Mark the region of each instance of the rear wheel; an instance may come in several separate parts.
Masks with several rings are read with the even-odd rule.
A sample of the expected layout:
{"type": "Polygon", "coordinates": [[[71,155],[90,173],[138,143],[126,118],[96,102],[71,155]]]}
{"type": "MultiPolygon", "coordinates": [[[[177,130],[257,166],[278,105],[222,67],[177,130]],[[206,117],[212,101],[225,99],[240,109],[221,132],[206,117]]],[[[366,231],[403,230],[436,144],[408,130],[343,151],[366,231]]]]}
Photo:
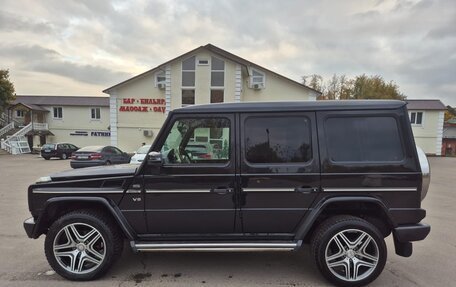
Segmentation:
{"type": "Polygon", "coordinates": [[[68,158],[66,153],[61,153],[63,154],[59,157],[63,160],[66,160],[68,158]]]}
{"type": "Polygon", "coordinates": [[[82,210],[69,213],[63,216],[53,223],[49,229],[45,241],[45,251],[47,259],[52,268],[60,275],[70,280],[81,281],[96,279],[104,274],[121,254],[123,246],[123,241],[120,232],[110,218],[103,214],[88,210],[82,210]]]}
{"type": "Polygon", "coordinates": [[[320,271],[328,280],[337,285],[342,286],[363,286],[375,280],[383,270],[387,256],[387,249],[382,235],[374,225],[360,218],[352,216],[335,216],[325,221],[318,227],[313,236],[311,244],[312,254],[320,271]]]}

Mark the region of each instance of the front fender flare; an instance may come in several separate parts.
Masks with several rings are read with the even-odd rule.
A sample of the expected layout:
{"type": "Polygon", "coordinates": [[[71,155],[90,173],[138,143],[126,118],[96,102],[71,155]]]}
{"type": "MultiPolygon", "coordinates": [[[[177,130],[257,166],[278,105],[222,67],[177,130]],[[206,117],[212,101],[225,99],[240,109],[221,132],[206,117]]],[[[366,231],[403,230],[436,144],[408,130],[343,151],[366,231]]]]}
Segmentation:
{"type": "Polygon", "coordinates": [[[109,212],[113,217],[116,222],[125,235],[129,240],[134,240],[136,235],[134,231],[130,225],[126,220],[122,214],[119,208],[112,202],[108,201],[108,199],[101,197],[75,197],[72,196],[68,197],[59,197],[51,198],[45,202],[43,210],[38,218],[32,234],[32,238],[38,238],[42,234],[45,229],[46,217],[49,211],[52,207],[62,203],[75,202],[88,202],[101,204],[106,207],[109,212]]]}

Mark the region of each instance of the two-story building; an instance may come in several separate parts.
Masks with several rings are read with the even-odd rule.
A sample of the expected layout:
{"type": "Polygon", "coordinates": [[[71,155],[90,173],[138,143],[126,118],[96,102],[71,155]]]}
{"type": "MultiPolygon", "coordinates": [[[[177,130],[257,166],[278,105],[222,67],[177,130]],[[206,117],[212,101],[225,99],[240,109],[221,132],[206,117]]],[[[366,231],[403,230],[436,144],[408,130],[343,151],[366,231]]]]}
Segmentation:
{"type": "MultiPolygon", "coordinates": [[[[45,143],[69,142],[77,146],[100,145],[107,145],[110,143],[109,116],[109,97],[81,96],[59,96],[17,95],[15,100],[1,117],[8,123],[0,132],[0,136],[3,140],[3,146],[14,145],[11,141],[18,142],[23,138],[27,141],[30,148],[42,146],[45,143]]],[[[13,153],[21,153],[19,150],[13,153]]]]}
{"type": "Polygon", "coordinates": [[[410,120],[416,144],[418,146],[422,148],[426,154],[440,156],[442,148],[442,140],[444,119],[444,115],[446,108],[444,104],[439,100],[411,100],[407,99],[407,106],[409,113],[410,120]]]}
{"type": "MultiPolygon", "coordinates": [[[[165,120],[167,113],[173,109],[183,107],[187,105],[230,102],[261,101],[308,100],[313,101],[321,93],[302,84],[212,45],[208,44],[183,54],[152,69],[125,81],[115,85],[103,91],[110,95],[111,144],[117,146],[126,151],[133,151],[143,143],[151,143],[165,120]]],[[[219,135],[202,134],[194,136],[197,141],[216,142],[219,135]]]]}

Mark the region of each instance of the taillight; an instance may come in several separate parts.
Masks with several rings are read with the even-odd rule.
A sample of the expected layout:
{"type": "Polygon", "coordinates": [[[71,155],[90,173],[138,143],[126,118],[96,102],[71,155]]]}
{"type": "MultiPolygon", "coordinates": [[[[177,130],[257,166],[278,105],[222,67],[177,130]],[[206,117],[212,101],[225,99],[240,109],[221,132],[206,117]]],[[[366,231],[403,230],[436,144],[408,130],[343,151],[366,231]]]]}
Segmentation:
{"type": "Polygon", "coordinates": [[[211,155],[209,154],[201,154],[200,156],[199,154],[199,158],[206,159],[211,159],[211,155]]]}
{"type": "Polygon", "coordinates": [[[92,153],[94,154],[90,154],[89,158],[92,160],[100,159],[102,158],[102,154],[98,153],[92,153]]]}

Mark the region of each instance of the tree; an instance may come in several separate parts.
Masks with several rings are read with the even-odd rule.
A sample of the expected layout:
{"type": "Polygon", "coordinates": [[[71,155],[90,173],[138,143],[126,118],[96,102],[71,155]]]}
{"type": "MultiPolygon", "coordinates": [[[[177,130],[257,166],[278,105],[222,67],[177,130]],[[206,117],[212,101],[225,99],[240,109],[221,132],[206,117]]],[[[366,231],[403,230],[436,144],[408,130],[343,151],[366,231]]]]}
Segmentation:
{"type": "Polygon", "coordinates": [[[392,81],[386,83],[382,77],[378,75],[371,76],[367,76],[365,74],[356,77],[354,81],[352,94],[352,98],[357,99],[394,99],[403,100],[406,98],[403,94],[399,92],[399,87],[392,81]]]}
{"type": "Polygon", "coordinates": [[[348,78],[344,75],[339,76],[335,74],[327,81],[324,80],[322,76],[315,74],[303,77],[303,84],[307,84],[308,86],[321,92],[322,94],[318,99],[332,100],[359,99],[396,99],[403,100],[406,98],[399,90],[399,86],[392,81],[386,82],[380,75],[366,76],[365,74],[358,76],[353,79],[348,78]]]}
{"type": "Polygon", "coordinates": [[[444,117],[444,121],[447,122],[447,121],[456,117],[456,108],[454,108],[449,105],[447,105],[447,110],[445,112],[444,117]]]}
{"type": "Polygon", "coordinates": [[[15,91],[13,83],[9,80],[9,71],[7,70],[1,70],[0,68],[0,112],[4,110],[15,98],[15,91]]]}

